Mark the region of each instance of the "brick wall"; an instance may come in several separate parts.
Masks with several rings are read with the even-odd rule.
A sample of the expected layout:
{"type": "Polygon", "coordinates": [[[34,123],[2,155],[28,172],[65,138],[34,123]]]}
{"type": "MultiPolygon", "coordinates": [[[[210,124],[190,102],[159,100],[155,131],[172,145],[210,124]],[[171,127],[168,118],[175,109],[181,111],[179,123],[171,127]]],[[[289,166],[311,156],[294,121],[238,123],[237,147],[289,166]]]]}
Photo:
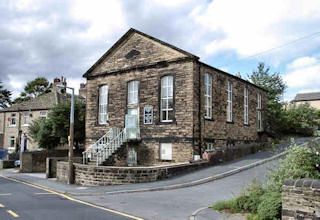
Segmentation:
{"type": "Polygon", "coordinates": [[[301,219],[320,219],[320,180],[304,179],[298,180],[287,180],[284,182],[282,196],[282,220],[301,219]]]}

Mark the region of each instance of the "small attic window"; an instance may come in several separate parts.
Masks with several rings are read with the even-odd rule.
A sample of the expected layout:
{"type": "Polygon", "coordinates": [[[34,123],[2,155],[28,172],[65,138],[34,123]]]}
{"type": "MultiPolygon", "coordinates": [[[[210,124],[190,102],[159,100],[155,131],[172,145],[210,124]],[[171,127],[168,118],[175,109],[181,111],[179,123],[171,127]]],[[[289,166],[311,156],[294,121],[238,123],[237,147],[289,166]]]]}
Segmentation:
{"type": "Polygon", "coordinates": [[[130,59],[140,54],[140,52],[134,49],[133,48],[130,52],[125,55],[125,58],[130,59]]]}

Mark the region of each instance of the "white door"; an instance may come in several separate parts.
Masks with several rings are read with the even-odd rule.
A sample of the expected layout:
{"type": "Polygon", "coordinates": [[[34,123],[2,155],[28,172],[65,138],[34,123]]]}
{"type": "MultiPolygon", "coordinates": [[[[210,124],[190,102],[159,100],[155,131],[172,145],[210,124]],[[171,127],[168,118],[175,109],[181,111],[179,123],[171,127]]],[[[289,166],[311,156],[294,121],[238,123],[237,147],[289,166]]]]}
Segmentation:
{"type": "Polygon", "coordinates": [[[129,139],[137,139],[138,137],[138,126],[139,128],[138,121],[138,109],[136,108],[129,108],[128,110],[128,114],[126,116],[126,122],[125,122],[127,133],[129,139]]]}

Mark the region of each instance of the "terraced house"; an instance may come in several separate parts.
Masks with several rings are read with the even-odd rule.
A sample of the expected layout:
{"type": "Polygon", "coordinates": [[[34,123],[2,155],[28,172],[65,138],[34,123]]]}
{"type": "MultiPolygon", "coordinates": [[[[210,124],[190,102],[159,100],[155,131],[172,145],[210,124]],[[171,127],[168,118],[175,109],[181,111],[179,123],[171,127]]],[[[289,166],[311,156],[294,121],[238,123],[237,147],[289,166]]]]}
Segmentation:
{"type": "MultiPolygon", "coordinates": [[[[19,103],[13,105],[0,111],[0,137],[2,137],[0,141],[0,149],[2,148],[7,150],[10,152],[16,151],[21,145],[23,151],[29,151],[38,150],[39,148],[38,144],[30,137],[28,129],[30,124],[35,120],[39,118],[47,118],[49,111],[57,104],[71,100],[71,95],[64,92],[64,90],[57,87],[58,84],[62,83],[66,83],[65,79],[54,78],[53,87],[51,92],[42,95],[37,97],[30,100],[19,103]]],[[[84,96],[85,86],[83,83],[80,87],[79,94],[81,94],[76,98],[83,101],[86,99],[80,95],[83,95],[84,96]]]]}
{"type": "Polygon", "coordinates": [[[175,162],[186,162],[201,154],[207,149],[226,148],[252,142],[259,141],[263,130],[266,101],[266,91],[237,76],[232,75],[201,62],[198,57],[183,50],[134,29],[130,29],[127,33],[122,36],[84,75],[87,79],[86,128],[86,147],[89,159],[98,159],[97,165],[107,161],[121,165],[128,163],[143,165],[150,165],[175,162]]]}

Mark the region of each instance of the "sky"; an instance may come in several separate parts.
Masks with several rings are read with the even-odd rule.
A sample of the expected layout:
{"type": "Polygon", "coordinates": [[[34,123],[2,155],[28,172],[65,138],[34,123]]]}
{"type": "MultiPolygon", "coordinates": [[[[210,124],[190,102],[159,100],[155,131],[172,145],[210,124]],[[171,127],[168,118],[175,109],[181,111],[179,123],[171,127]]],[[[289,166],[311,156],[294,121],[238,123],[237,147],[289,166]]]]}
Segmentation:
{"type": "Polygon", "coordinates": [[[260,61],[271,68],[271,72],[277,72],[281,74],[288,87],[283,98],[287,102],[293,99],[296,93],[320,91],[320,0],[209,0],[84,0],[0,0],[0,79],[6,88],[12,91],[14,98],[18,96],[27,82],[37,77],[45,77],[51,81],[56,77],[66,76],[68,85],[78,89],[80,83],[87,81],[81,76],[131,27],[199,56],[201,61],[232,74],[240,73],[244,79],[255,69],[260,61]]]}

